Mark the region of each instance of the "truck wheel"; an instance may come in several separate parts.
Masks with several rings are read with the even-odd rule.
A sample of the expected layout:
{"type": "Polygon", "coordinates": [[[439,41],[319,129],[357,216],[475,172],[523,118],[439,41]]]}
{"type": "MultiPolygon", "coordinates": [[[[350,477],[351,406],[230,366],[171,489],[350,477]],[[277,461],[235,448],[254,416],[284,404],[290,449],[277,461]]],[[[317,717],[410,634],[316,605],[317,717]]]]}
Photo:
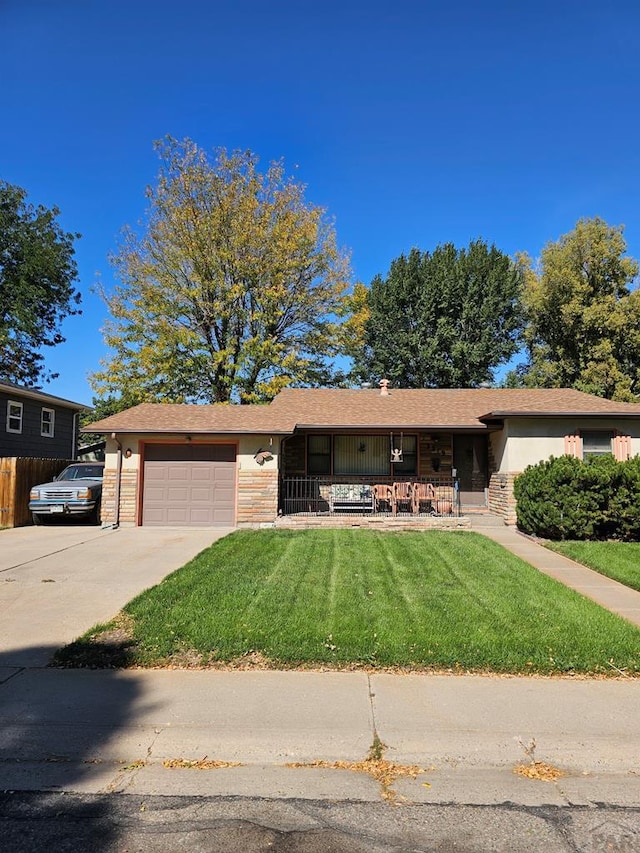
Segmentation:
{"type": "Polygon", "coordinates": [[[44,523],[43,520],[42,516],[39,515],[35,513],[32,513],[33,524],[36,526],[40,526],[44,523]]]}

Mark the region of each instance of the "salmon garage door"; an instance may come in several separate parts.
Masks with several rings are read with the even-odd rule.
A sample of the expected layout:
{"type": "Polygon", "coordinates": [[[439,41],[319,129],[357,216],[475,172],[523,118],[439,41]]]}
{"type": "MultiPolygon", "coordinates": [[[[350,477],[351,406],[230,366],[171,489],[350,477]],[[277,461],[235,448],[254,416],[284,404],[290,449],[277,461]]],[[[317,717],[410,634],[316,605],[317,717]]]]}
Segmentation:
{"type": "Polygon", "coordinates": [[[234,524],[236,496],[236,449],[234,445],[159,445],[149,444],[145,448],[142,524],[146,526],[229,526],[234,524]]]}

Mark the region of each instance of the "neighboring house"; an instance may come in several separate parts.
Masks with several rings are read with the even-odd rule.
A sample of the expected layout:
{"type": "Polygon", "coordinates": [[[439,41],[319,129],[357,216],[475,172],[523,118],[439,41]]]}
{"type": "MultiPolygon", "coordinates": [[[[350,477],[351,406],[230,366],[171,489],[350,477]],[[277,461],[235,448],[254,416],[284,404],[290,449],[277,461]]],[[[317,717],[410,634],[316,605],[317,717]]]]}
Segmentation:
{"type": "Polygon", "coordinates": [[[135,525],[225,525],[256,526],[273,523],[278,515],[299,512],[330,514],[353,506],[363,511],[375,509],[372,496],[379,484],[405,480],[430,483],[441,489],[455,482],[462,508],[484,506],[502,515],[507,523],[514,523],[513,477],[531,463],[567,453],[580,457],[590,453],[612,453],[621,460],[640,453],[640,405],[617,403],[569,389],[388,389],[285,389],[267,406],[142,404],[85,427],[87,432],[107,434],[102,522],[135,525]]]}
{"type": "Polygon", "coordinates": [[[76,454],[79,412],[90,410],[90,407],[32,389],[25,388],[0,379],[0,457],[25,457],[74,459],[76,454]]]}
{"type": "Polygon", "coordinates": [[[102,440],[89,444],[81,444],[77,449],[77,453],[76,458],[80,461],[87,461],[85,462],[96,461],[103,462],[105,458],[106,440],[102,440]]]}

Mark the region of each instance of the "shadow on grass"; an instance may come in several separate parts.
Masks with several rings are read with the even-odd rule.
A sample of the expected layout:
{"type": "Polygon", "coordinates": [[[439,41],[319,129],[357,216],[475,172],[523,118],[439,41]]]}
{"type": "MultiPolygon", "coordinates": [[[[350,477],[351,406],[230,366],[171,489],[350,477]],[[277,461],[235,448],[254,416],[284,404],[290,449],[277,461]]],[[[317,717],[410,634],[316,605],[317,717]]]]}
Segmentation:
{"type": "Polygon", "coordinates": [[[64,668],[113,669],[123,669],[137,665],[137,644],[124,627],[105,626],[105,628],[84,636],[60,649],[54,654],[50,666],[64,668]]]}

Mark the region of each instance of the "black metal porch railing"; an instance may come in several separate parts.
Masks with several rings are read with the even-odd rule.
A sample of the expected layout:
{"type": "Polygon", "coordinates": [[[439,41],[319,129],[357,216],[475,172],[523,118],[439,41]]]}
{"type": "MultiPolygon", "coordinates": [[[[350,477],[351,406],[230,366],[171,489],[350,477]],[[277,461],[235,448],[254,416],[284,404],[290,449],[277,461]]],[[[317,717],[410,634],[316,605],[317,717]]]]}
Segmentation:
{"type": "Polygon", "coordinates": [[[341,476],[287,477],[281,479],[280,500],[280,510],[283,515],[323,516],[342,515],[401,517],[430,516],[460,516],[459,492],[456,482],[450,478],[423,478],[410,476],[390,478],[371,476],[341,476]]]}

